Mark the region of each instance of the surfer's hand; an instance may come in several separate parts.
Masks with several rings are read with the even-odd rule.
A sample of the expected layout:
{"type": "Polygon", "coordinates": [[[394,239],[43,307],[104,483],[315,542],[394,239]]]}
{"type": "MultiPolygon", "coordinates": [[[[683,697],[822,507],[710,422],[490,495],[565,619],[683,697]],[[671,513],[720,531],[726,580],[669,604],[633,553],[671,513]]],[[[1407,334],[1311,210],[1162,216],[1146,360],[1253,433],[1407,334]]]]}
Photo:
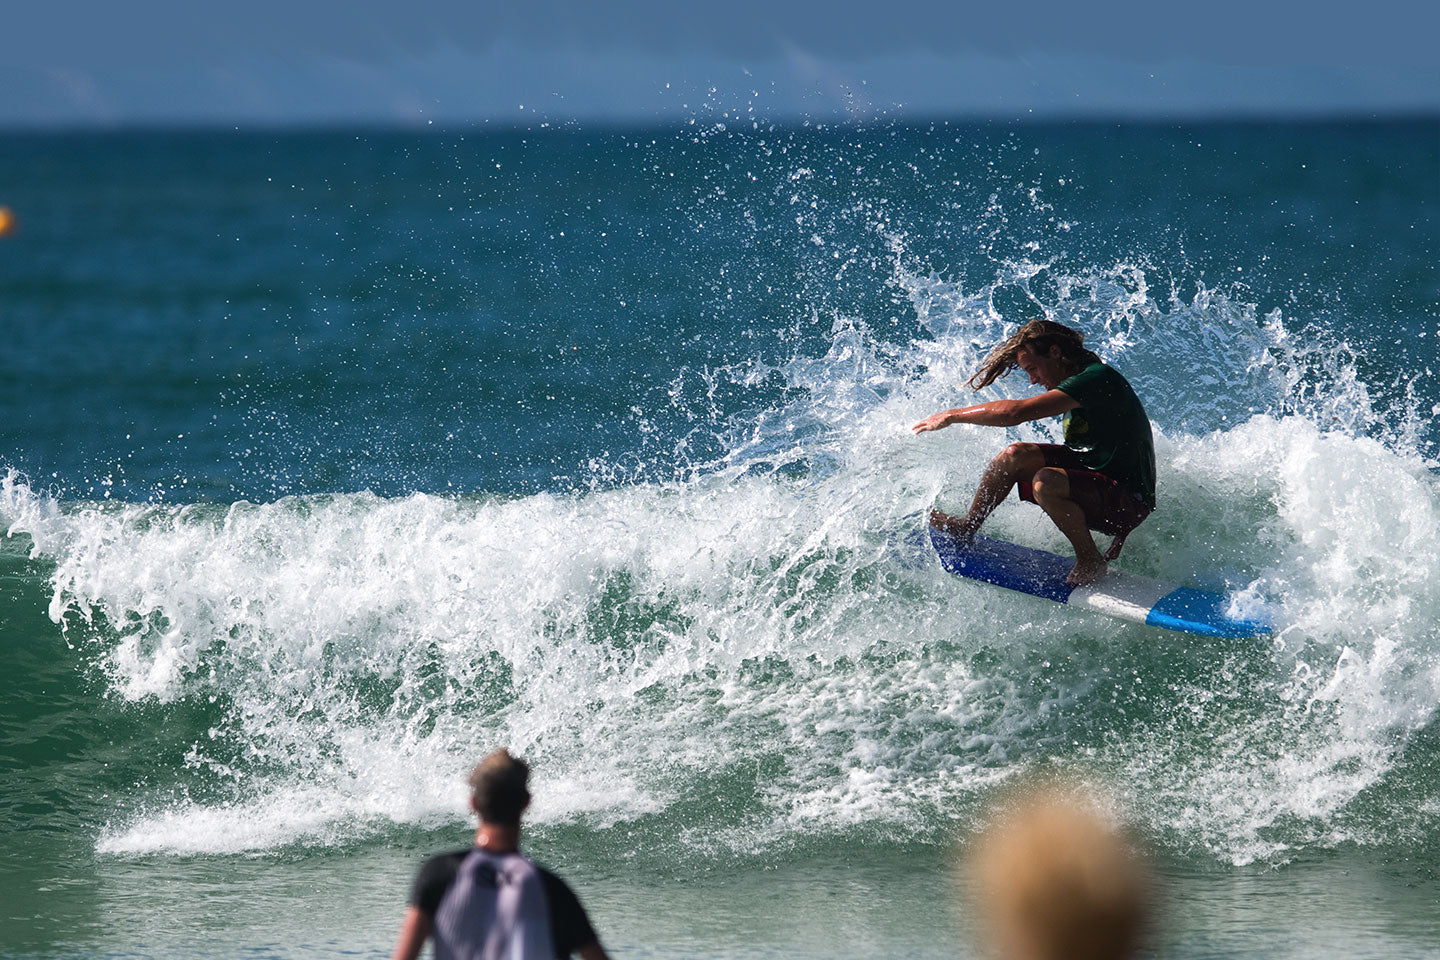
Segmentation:
{"type": "Polygon", "coordinates": [[[951,423],[950,416],[953,411],[948,410],[930,416],[916,424],[912,428],[913,432],[917,434],[940,429],[947,426],[951,423]]]}

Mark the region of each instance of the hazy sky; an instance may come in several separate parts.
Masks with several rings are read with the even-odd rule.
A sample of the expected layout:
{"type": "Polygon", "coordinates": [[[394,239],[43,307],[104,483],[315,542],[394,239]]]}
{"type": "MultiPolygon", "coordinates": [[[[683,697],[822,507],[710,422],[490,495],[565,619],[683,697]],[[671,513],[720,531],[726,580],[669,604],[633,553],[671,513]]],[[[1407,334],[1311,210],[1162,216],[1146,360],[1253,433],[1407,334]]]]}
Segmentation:
{"type": "Polygon", "coordinates": [[[0,0],[0,125],[429,123],[760,118],[1112,115],[1378,114],[1440,110],[1440,4],[1430,0],[1350,0],[1346,3],[1256,0],[985,3],[906,0],[696,3],[689,0],[463,2],[459,0],[312,2],[308,0],[30,0],[0,0]]]}

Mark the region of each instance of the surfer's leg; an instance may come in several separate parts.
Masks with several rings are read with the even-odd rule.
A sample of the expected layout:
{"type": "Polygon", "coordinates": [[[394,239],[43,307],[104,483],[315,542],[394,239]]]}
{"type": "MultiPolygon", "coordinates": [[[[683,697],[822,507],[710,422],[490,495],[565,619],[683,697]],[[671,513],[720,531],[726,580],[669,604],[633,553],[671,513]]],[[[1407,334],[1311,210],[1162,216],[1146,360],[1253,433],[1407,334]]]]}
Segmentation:
{"type": "Polygon", "coordinates": [[[1106,561],[1097,548],[1089,529],[1084,511],[1071,497],[1069,480],[1064,470],[1047,467],[1036,472],[1032,481],[1035,500],[1042,508],[1071,543],[1076,555],[1076,564],[1065,581],[1073,586],[1082,586],[1095,583],[1105,574],[1106,561]]]}
{"type": "Polygon", "coordinates": [[[947,518],[952,522],[944,525],[946,530],[958,538],[967,539],[974,536],[991,513],[1003,501],[1018,482],[1029,479],[1045,465],[1044,453],[1039,445],[1027,443],[1016,443],[1010,445],[992,460],[983,474],[969,510],[964,519],[947,518]]]}

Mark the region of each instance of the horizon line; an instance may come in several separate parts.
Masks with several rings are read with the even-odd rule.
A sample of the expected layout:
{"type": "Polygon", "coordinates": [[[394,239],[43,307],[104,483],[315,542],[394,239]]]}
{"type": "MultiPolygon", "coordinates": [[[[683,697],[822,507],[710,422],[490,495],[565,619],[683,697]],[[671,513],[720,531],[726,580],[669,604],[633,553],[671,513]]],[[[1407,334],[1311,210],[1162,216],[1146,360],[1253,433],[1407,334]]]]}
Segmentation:
{"type": "Polygon", "coordinates": [[[926,113],[909,116],[884,113],[866,116],[788,114],[769,118],[608,116],[527,119],[490,117],[467,120],[424,121],[372,118],[234,120],[216,119],[166,119],[26,121],[0,121],[0,135],[70,135],[142,133],[331,133],[362,132],[421,134],[447,134],[483,132],[580,132],[587,131],[720,129],[739,132],[788,129],[856,129],[879,127],[1030,125],[1120,126],[1259,125],[1373,125],[1440,124],[1440,108],[1340,109],[1270,109],[1161,112],[1141,111],[1059,111],[926,113]]]}

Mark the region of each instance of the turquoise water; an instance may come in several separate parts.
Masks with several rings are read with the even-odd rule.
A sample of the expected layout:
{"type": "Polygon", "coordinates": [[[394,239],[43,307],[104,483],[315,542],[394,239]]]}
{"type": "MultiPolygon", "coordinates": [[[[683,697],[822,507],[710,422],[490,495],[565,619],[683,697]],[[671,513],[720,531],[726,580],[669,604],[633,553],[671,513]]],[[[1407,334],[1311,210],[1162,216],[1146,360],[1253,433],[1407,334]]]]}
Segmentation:
{"type": "MultiPolygon", "coordinates": [[[[974,922],[953,893],[954,858],[1007,784],[1037,769],[1087,777],[1150,844],[1167,892],[1159,952],[1177,956],[1439,956],[1440,540],[1440,124],[1430,119],[1350,124],[767,126],[445,132],[6,134],[0,137],[0,196],[23,227],[0,241],[1,356],[0,617],[0,955],[325,956],[387,953],[413,870],[425,855],[466,841],[462,774],[489,747],[507,742],[537,767],[530,849],[576,884],[614,954],[657,957],[968,956],[974,922]],[[904,557],[903,538],[930,504],[959,505],[1004,439],[1050,439],[1052,425],[911,436],[909,424],[968,395],[959,385],[1022,309],[1073,324],[1137,386],[1156,427],[1161,509],[1127,541],[1124,568],[1270,605],[1283,628],[1263,642],[1190,639],[967,583],[904,557]]],[[[1059,534],[1015,502],[997,512],[991,533],[1055,549],[1059,534]]],[[[987,396],[1025,395],[1014,377],[987,396]]]]}

